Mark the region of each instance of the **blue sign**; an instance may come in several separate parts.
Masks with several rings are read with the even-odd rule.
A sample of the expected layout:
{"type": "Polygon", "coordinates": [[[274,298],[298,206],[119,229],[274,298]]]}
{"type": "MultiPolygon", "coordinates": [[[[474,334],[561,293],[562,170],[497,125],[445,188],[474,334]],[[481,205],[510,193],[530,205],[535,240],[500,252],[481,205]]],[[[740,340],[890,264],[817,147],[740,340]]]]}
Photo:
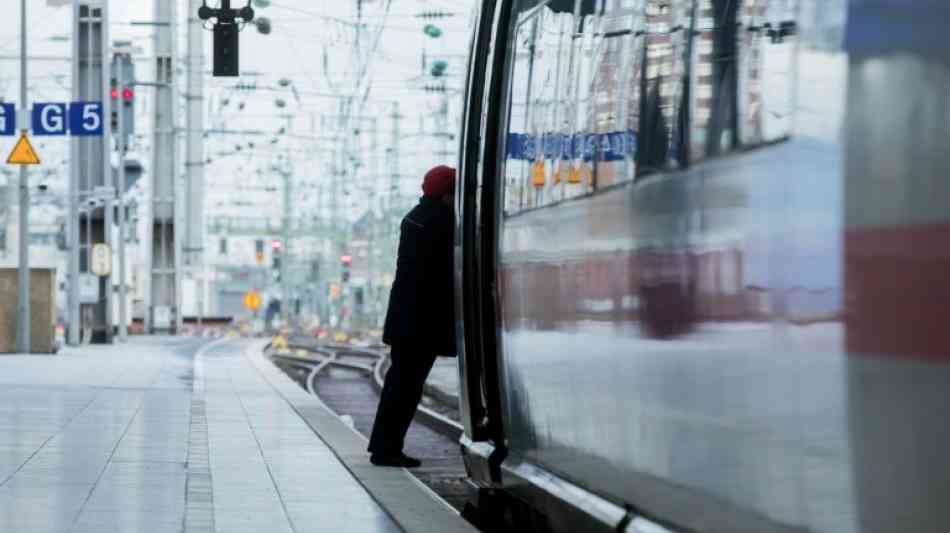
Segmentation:
{"type": "Polygon", "coordinates": [[[578,133],[574,134],[546,133],[540,136],[527,134],[509,133],[507,137],[506,153],[508,158],[532,161],[540,159],[561,160],[575,159],[587,161],[616,161],[635,157],[637,137],[633,130],[602,133],[578,133]]]}
{"type": "Polygon", "coordinates": [[[946,21],[950,15],[950,5],[944,0],[865,0],[860,2],[849,2],[845,35],[845,51],[864,55],[881,55],[911,51],[933,56],[946,57],[946,21]]]}
{"type": "Polygon", "coordinates": [[[71,102],[69,110],[69,130],[72,135],[81,136],[97,136],[103,134],[103,107],[101,102],[80,102],[71,102]]]}
{"type": "Polygon", "coordinates": [[[15,134],[16,126],[16,109],[14,104],[10,103],[0,103],[0,136],[11,136],[15,134]]]}
{"type": "Polygon", "coordinates": [[[34,135],[67,135],[67,105],[64,103],[34,103],[32,111],[32,128],[34,135]]]}

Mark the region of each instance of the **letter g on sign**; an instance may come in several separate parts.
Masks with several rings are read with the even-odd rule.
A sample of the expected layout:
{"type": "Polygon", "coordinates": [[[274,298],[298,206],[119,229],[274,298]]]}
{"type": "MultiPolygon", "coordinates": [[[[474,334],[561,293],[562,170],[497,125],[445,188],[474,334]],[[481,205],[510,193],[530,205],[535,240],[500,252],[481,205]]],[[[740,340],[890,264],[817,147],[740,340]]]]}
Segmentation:
{"type": "Polygon", "coordinates": [[[32,115],[32,127],[34,135],[64,135],[67,133],[66,110],[66,104],[62,103],[34,103],[32,115]]]}

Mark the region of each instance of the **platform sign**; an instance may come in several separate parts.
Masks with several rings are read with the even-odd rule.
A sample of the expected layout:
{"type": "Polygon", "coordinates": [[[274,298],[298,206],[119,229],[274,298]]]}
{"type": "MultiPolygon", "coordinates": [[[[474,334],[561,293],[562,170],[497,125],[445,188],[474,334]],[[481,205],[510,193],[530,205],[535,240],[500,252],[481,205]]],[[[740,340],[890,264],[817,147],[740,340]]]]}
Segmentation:
{"type": "Polygon", "coordinates": [[[99,278],[92,274],[83,273],[79,275],[79,299],[81,304],[94,304],[99,301],[100,291],[100,287],[99,278]]]}
{"type": "Polygon", "coordinates": [[[102,243],[97,243],[92,247],[90,271],[94,274],[100,277],[108,276],[111,272],[112,266],[112,251],[108,244],[102,243]]]}
{"type": "Polygon", "coordinates": [[[161,330],[170,329],[172,322],[172,317],[171,308],[168,306],[155,306],[153,313],[153,328],[161,330]]]}
{"type": "Polygon", "coordinates": [[[16,109],[14,104],[10,103],[0,103],[0,136],[12,136],[15,134],[16,126],[16,109]]]}
{"type": "Polygon", "coordinates": [[[7,164],[32,165],[40,164],[40,159],[29,141],[28,137],[24,134],[22,134],[7,159],[7,164]]]}
{"type": "Polygon", "coordinates": [[[67,135],[67,104],[63,103],[46,103],[34,103],[32,110],[32,128],[34,135],[54,136],[67,135]]]}
{"type": "Polygon", "coordinates": [[[88,102],[79,101],[70,103],[69,110],[69,130],[72,135],[77,136],[98,136],[103,134],[103,107],[101,102],[88,102]]]}
{"type": "Polygon", "coordinates": [[[259,309],[262,302],[259,294],[255,291],[252,290],[245,293],[243,301],[245,307],[252,311],[255,311],[259,309]]]}

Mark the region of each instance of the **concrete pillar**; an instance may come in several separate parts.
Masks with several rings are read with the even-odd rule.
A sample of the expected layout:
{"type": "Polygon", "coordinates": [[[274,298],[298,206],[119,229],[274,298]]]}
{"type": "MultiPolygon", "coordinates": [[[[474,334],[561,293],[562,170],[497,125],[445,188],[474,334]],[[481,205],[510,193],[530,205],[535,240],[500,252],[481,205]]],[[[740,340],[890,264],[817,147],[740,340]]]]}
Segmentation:
{"type": "MultiPolygon", "coordinates": [[[[106,208],[112,202],[103,202],[94,192],[97,187],[113,187],[113,180],[108,156],[111,138],[109,82],[108,2],[79,2],[75,5],[73,22],[74,46],[73,99],[80,101],[103,101],[103,136],[72,137],[72,202],[78,202],[76,209],[71,206],[71,271],[70,282],[71,288],[70,309],[71,341],[79,341],[75,336],[78,323],[77,308],[80,304],[76,290],[79,276],[89,273],[89,259],[92,246],[97,243],[111,244],[111,231],[106,230],[106,223],[110,221],[106,208]]],[[[90,317],[91,338],[93,342],[108,343],[112,341],[111,301],[112,290],[111,275],[99,278],[99,296],[96,302],[82,302],[82,314],[90,317]]]]}
{"type": "Polygon", "coordinates": [[[153,156],[151,191],[150,258],[150,269],[146,323],[148,332],[176,333],[181,325],[180,306],[180,241],[176,225],[176,191],[177,147],[175,140],[175,15],[175,2],[154,2],[155,13],[154,20],[160,23],[155,28],[155,82],[153,156]]]}

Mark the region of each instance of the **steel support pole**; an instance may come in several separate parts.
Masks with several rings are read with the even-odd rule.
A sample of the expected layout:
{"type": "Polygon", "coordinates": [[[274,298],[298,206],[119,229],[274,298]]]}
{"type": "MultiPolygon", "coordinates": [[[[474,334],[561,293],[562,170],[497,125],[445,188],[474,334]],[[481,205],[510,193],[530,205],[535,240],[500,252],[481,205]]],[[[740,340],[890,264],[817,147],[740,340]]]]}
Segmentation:
{"type": "MultiPolygon", "coordinates": [[[[289,273],[289,265],[291,254],[292,192],[292,166],[282,172],[284,178],[283,197],[283,206],[284,214],[282,227],[283,239],[283,258],[280,265],[281,281],[283,305],[283,310],[282,314],[285,321],[285,326],[289,325],[292,316],[290,299],[291,295],[289,273]]],[[[289,160],[288,156],[288,165],[290,165],[289,160]]]]}
{"type": "MultiPolygon", "coordinates": [[[[80,177],[79,166],[79,149],[78,138],[72,137],[69,141],[70,145],[69,210],[67,229],[68,233],[68,280],[67,311],[69,328],[67,343],[73,346],[79,345],[80,341],[81,320],[79,294],[79,255],[80,251],[79,226],[79,181],[80,177]]],[[[73,49],[72,74],[72,97],[74,101],[79,100],[80,93],[79,84],[79,53],[80,49],[79,36],[79,2],[73,2],[73,34],[72,45],[73,49]]]]}
{"type": "MultiPolygon", "coordinates": [[[[290,323],[292,314],[291,307],[291,282],[289,276],[292,247],[291,245],[292,235],[291,225],[293,220],[293,205],[292,201],[293,175],[294,170],[292,162],[292,156],[288,148],[286,156],[286,168],[280,169],[284,179],[283,196],[283,204],[282,235],[283,245],[282,252],[283,256],[280,267],[282,298],[282,315],[287,327],[290,323]]],[[[292,134],[292,115],[287,114],[283,115],[286,121],[285,129],[288,139],[292,134]]]]}
{"type": "MultiPolygon", "coordinates": [[[[113,237],[115,188],[111,165],[111,123],[110,119],[112,102],[109,93],[110,81],[109,60],[110,62],[109,1],[103,1],[100,8],[100,45],[99,52],[101,88],[99,92],[102,98],[103,128],[103,134],[101,142],[101,160],[102,184],[107,187],[111,186],[112,191],[104,201],[103,226],[103,241],[108,247],[111,255],[115,249],[113,237]]],[[[114,299],[112,264],[104,278],[104,311],[105,343],[113,343],[114,299]]],[[[121,101],[117,100],[115,104],[121,108],[121,101]]]]}
{"type": "MultiPolygon", "coordinates": [[[[17,351],[21,353],[29,353],[31,349],[30,329],[31,319],[30,296],[29,235],[29,189],[27,169],[25,165],[21,165],[19,179],[19,236],[18,291],[18,314],[17,351]]],[[[20,86],[20,107],[25,118],[27,108],[27,67],[26,0],[21,0],[21,16],[20,21],[21,45],[20,86]]],[[[26,123],[20,123],[21,132],[24,136],[29,131],[26,123]]]]}
{"type": "Polygon", "coordinates": [[[185,166],[187,181],[185,185],[184,208],[186,219],[184,227],[186,234],[184,247],[186,263],[195,283],[195,304],[198,324],[200,328],[205,309],[206,284],[204,266],[205,223],[204,218],[205,176],[203,85],[204,79],[204,41],[206,33],[203,27],[203,21],[197,17],[198,10],[203,4],[203,0],[189,0],[187,36],[188,42],[187,59],[188,71],[187,90],[185,96],[187,111],[187,119],[185,157],[185,166]]]}
{"type": "MultiPolygon", "coordinates": [[[[105,289],[104,300],[106,336],[106,343],[112,343],[113,305],[113,291],[111,269],[110,264],[110,274],[103,277],[105,289]]],[[[113,195],[103,199],[103,236],[105,244],[109,247],[110,251],[114,249],[113,245],[112,232],[114,221],[114,208],[115,204],[113,195]]],[[[106,177],[112,182],[110,168],[110,175],[106,177]]],[[[109,158],[105,161],[109,162],[109,158]]]]}
{"type": "MultiPolygon", "coordinates": [[[[128,312],[127,305],[126,264],[126,201],[125,197],[126,191],[125,163],[126,145],[126,135],[124,129],[124,105],[121,101],[117,101],[117,128],[118,164],[116,185],[117,197],[118,248],[119,286],[119,303],[118,332],[120,342],[127,342],[127,325],[128,312]]],[[[120,98],[124,97],[125,90],[123,61],[115,60],[116,68],[117,88],[120,98]]]]}

